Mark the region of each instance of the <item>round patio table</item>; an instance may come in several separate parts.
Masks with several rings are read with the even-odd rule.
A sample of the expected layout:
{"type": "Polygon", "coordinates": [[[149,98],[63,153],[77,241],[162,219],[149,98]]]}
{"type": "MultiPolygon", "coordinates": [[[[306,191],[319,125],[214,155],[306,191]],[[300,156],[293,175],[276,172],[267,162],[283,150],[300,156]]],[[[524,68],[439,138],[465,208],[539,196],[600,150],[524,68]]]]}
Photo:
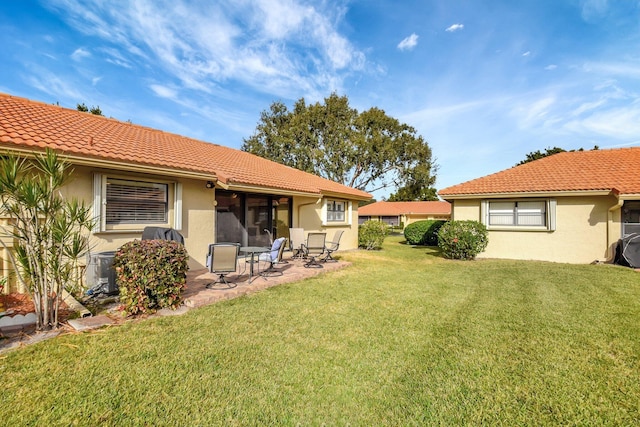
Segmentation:
{"type": "Polygon", "coordinates": [[[248,282],[251,283],[254,273],[254,264],[256,261],[255,257],[257,253],[258,254],[269,252],[272,248],[257,246],[247,246],[243,247],[240,247],[240,251],[246,254],[251,254],[250,267],[250,271],[249,278],[248,282]]]}

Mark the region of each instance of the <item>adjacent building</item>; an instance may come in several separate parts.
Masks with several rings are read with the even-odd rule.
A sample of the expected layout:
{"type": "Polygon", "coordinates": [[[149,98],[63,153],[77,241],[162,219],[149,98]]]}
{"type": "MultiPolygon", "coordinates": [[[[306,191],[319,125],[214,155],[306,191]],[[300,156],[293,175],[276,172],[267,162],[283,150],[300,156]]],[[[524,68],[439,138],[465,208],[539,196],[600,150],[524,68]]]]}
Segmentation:
{"type": "Polygon", "coordinates": [[[380,201],[360,207],[358,212],[360,224],[368,220],[374,220],[381,221],[391,226],[401,226],[405,227],[411,223],[422,220],[446,220],[450,219],[451,213],[451,204],[445,201],[406,201],[396,202],[380,201]]]}
{"type": "Polygon", "coordinates": [[[486,225],[489,231],[489,245],[479,257],[539,260],[573,263],[587,263],[612,260],[617,240],[623,236],[640,231],[640,147],[618,149],[565,152],[557,154],[440,190],[439,196],[452,204],[452,220],[476,220],[486,225]]]}

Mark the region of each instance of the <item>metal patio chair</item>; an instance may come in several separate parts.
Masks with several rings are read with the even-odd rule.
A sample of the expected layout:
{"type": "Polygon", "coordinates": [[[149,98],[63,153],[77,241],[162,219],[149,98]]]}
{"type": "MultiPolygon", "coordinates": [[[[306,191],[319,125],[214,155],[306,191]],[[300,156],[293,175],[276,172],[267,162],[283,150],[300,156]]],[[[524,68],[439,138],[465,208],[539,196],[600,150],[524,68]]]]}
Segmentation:
{"type": "Polygon", "coordinates": [[[270,252],[266,252],[259,255],[258,260],[269,263],[268,267],[260,273],[262,276],[266,277],[272,274],[277,275],[282,275],[283,272],[275,269],[275,266],[280,263],[282,263],[282,257],[286,244],[286,237],[280,237],[274,241],[270,252]]]}
{"type": "Polygon", "coordinates": [[[292,259],[303,258],[304,252],[302,246],[304,243],[304,228],[289,228],[289,245],[292,252],[292,259]]]}
{"type": "Polygon", "coordinates": [[[209,250],[207,258],[207,266],[210,272],[218,275],[219,276],[217,280],[206,285],[206,288],[210,289],[218,283],[224,283],[230,288],[237,286],[235,283],[231,283],[226,280],[226,275],[237,272],[238,264],[238,254],[240,245],[236,243],[217,243],[209,245],[209,250]]]}
{"type": "Polygon", "coordinates": [[[304,267],[309,268],[322,268],[322,265],[318,263],[318,259],[325,253],[325,249],[326,233],[316,233],[312,232],[308,234],[308,235],[306,244],[303,244],[303,251],[308,260],[304,265],[304,267]]]}
{"type": "Polygon", "coordinates": [[[335,232],[332,241],[326,242],[325,246],[326,256],[321,261],[328,262],[338,262],[332,256],[332,254],[339,249],[339,245],[340,241],[343,232],[344,231],[340,230],[335,232]]]}

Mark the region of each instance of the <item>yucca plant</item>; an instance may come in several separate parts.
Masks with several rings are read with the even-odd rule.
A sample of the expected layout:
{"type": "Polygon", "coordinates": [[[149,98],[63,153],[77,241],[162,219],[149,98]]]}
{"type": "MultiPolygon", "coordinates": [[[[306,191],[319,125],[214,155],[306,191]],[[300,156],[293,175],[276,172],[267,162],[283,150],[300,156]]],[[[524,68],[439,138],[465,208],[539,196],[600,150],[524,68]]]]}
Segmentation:
{"type": "Polygon", "coordinates": [[[78,286],[78,260],[89,248],[89,232],[93,226],[91,211],[83,202],[75,199],[65,200],[59,190],[67,183],[70,176],[69,166],[54,151],[47,149],[46,153],[38,155],[32,160],[9,154],[0,157],[0,214],[10,219],[9,224],[0,226],[2,246],[7,247],[7,239],[12,239],[14,253],[8,251],[18,279],[28,291],[35,305],[38,331],[58,328],[58,313],[64,287],[71,289],[78,286]]]}

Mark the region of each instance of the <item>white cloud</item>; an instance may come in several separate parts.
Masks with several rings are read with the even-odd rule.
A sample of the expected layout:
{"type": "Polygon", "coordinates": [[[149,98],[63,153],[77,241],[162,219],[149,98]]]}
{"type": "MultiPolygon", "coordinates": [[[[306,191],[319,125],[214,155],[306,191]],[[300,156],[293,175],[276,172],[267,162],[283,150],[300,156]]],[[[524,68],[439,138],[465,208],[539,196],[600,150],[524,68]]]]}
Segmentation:
{"type": "Polygon", "coordinates": [[[31,74],[25,78],[29,85],[49,95],[53,96],[64,104],[67,101],[74,105],[80,100],[85,99],[85,96],[77,88],[78,84],[74,81],[67,81],[49,70],[39,67],[34,67],[31,74]]]}
{"type": "Polygon", "coordinates": [[[593,134],[597,134],[608,139],[614,138],[619,140],[630,139],[636,140],[640,132],[640,105],[635,104],[631,106],[626,106],[623,108],[615,108],[605,111],[598,110],[586,118],[573,120],[566,123],[565,128],[570,131],[593,136],[593,134]]]}
{"type": "Polygon", "coordinates": [[[412,34],[401,41],[397,46],[398,49],[403,51],[406,50],[411,50],[417,45],[419,36],[414,33],[412,33],[412,34]]]}
{"type": "Polygon", "coordinates": [[[582,8],[581,13],[584,20],[589,22],[605,14],[608,8],[608,0],[580,0],[581,8],[582,8]]]}
{"type": "Polygon", "coordinates": [[[150,87],[157,96],[164,98],[172,99],[176,99],[177,97],[177,91],[171,88],[164,86],[156,84],[154,84],[150,85],[150,87]]]}
{"type": "Polygon", "coordinates": [[[96,77],[92,78],[92,85],[95,86],[101,81],[103,77],[99,76],[101,77],[96,77]]]}
{"type": "Polygon", "coordinates": [[[78,48],[71,54],[71,58],[75,61],[79,61],[83,59],[91,56],[90,52],[82,48],[78,48]]]}
{"type": "Polygon", "coordinates": [[[446,29],[445,31],[449,32],[453,32],[461,30],[464,28],[464,25],[459,23],[455,23],[457,24],[453,24],[447,28],[446,29]]]}
{"type": "Polygon", "coordinates": [[[557,69],[557,65],[555,64],[549,64],[549,65],[544,68],[544,69],[549,71],[557,69]]]}
{"type": "Polygon", "coordinates": [[[531,55],[531,52],[529,51],[527,51],[522,54],[523,57],[527,57],[531,55]]]}
{"type": "Polygon", "coordinates": [[[640,78],[640,62],[637,61],[633,62],[588,62],[583,65],[583,71],[606,75],[616,75],[636,79],[640,78]]]}
{"type": "Polygon", "coordinates": [[[239,0],[235,2],[194,2],[182,0],[166,1],[131,0],[116,7],[107,2],[92,2],[87,4],[78,0],[52,0],[53,7],[75,28],[85,33],[102,38],[107,46],[118,45],[118,55],[111,54],[106,61],[125,67],[137,66],[160,67],[181,81],[185,87],[208,91],[231,79],[265,93],[287,97],[323,93],[341,89],[343,79],[354,71],[364,69],[366,58],[338,29],[347,9],[323,2],[310,4],[300,0],[239,0]]]}

